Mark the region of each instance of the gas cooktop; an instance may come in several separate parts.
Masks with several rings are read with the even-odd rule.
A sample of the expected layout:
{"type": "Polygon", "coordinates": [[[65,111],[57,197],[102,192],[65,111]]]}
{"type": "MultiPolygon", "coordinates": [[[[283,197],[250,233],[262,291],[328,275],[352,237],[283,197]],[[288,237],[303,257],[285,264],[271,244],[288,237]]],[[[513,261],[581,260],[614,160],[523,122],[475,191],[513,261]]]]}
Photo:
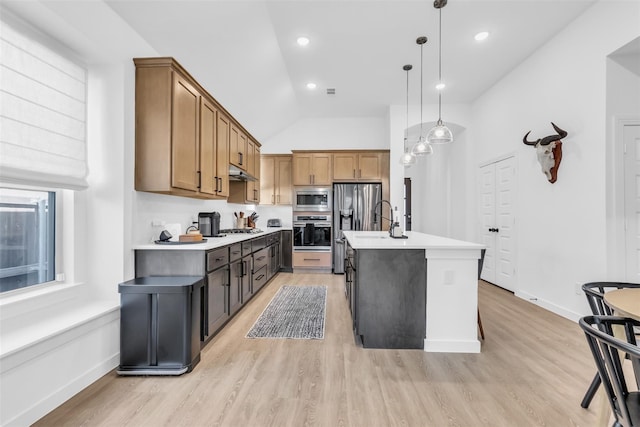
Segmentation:
{"type": "Polygon", "coordinates": [[[220,230],[220,233],[234,234],[245,233],[250,234],[254,234],[264,232],[260,229],[256,228],[233,228],[231,229],[226,229],[220,230]]]}

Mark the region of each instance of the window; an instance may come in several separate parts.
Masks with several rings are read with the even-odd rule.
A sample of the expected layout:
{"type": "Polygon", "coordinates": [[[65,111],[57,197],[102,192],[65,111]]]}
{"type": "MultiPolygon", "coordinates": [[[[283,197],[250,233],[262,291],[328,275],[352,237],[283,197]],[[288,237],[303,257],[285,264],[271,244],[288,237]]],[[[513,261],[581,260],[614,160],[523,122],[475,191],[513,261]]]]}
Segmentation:
{"type": "MultiPolygon", "coordinates": [[[[4,9],[0,8],[0,130],[0,293],[65,279],[60,271],[56,272],[56,264],[61,265],[62,254],[74,249],[72,244],[65,245],[61,233],[56,233],[56,224],[68,223],[55,212],[60,209],[69,190],[82,190],[88,187],[86,138],[87,70],[69,49],[4,9]]],[[[72,224],[66,228],[65,235],[74,231],[72,224]]]]}
{"type": "Polygon", "coordinates": [[[6,188],[0,188],[0,293],[55,280],[55,192],[47,191],[40,191],[6,188]]]}

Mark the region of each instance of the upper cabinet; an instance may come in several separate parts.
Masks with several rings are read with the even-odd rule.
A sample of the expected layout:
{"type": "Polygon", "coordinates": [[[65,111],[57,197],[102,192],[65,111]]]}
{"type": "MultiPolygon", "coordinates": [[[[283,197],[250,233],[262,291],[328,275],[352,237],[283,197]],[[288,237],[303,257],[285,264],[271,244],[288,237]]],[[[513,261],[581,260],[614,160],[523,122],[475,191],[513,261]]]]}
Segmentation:
{"type": "Polygon", "coordinates": [[[383,152],[370,152],[337,152],[333,154],[333,177],[334,181],[361,181],[374,180],[378,181],[383,178],[384,170],[384,160],[385,156],[383,152]]]}
{"type": "Polygon", "coordinates": [[[261,188],[260,203],[264,205],[292,205],[292,155],[262,155],[261,160],[260,186],[261,188]]]}
{"type": "Polygon", "coordinates": [[[332,185],[333,178],[332,171],[332,154],[324,152],[301,152],[293,151],[293,185],[332,185]]]}
{"type": "Polygon", "coordinates": [[[234,203],[243,203],[258,204],[260,201],[261,190],[260,173],[261,168],[260,159],[260,144],[251,139],[248,139],[246,152],[243,161],[245,165],[244,169],[246,173],[257,179],[254,181],[233,181],[231,184],[231,189],[228,201],[234,203]]]}
{"type": "MultiPolygon", "coordinates": [[[[230,195],[229,168],[230,162],[246,171],[247,142],[251,137],[212,96],[178,63],[172,58],[136,58],[135,107],[135,133],[136,137],[135,190],[209,199],[226,198],[230,195]]],[[[260,145],[253,140],[254,151],[260,145]]]]}
{"type": "Polygon", "coordinates": [[[230,145],[229,147],[230,163],[247,172],[247,158],[246,158],[248,146],[246,135],[237,127],[232,124],[231,128],[230,145]]]}

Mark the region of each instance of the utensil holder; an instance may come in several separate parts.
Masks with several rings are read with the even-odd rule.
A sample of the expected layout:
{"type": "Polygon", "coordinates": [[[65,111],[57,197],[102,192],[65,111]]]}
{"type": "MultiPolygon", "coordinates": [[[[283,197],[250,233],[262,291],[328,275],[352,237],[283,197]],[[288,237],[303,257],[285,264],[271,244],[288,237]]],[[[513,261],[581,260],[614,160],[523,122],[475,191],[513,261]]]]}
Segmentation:
{"type": "Polygon", "coordinates": [[[247,218],[237,218],[236,225],[238,229],[242,229],[246,228],[247,222],[247,218]]]}

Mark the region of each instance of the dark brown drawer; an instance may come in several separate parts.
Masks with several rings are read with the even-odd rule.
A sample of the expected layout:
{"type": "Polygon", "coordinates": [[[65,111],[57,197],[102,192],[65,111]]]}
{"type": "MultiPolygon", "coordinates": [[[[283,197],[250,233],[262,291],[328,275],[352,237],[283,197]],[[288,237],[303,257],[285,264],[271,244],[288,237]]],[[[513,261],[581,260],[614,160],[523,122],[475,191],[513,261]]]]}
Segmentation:
{"type": "Polygon", "coordinates": [[[255,272],[259,270],[263,267],[266,267],[269,261],[269,248],[265,248],[253,254],[253,271],[255,272]]]}
{"type": "Polygon", "coordinates": [[[230,253],[229,257],[231,262],[241,258],[242,256],[242,245],[241,243],[237,243],[230,246],[230,253]]]}
{"type": "Polygon", "coordinates": [[[266,282],[267,280],[267,269],[266,265],[256,270],[254,270],[253,277],[253,286],[254,292],[261,288],[266,282]]]}
{"type": "Polygon", "coordinates": [[[207,272],[214,270],[225,265],[229,263],[229,248],[227,245],[226,247],[209,251],[206,253],[207,260],[206,264],[207,268],[207,272]]]}

